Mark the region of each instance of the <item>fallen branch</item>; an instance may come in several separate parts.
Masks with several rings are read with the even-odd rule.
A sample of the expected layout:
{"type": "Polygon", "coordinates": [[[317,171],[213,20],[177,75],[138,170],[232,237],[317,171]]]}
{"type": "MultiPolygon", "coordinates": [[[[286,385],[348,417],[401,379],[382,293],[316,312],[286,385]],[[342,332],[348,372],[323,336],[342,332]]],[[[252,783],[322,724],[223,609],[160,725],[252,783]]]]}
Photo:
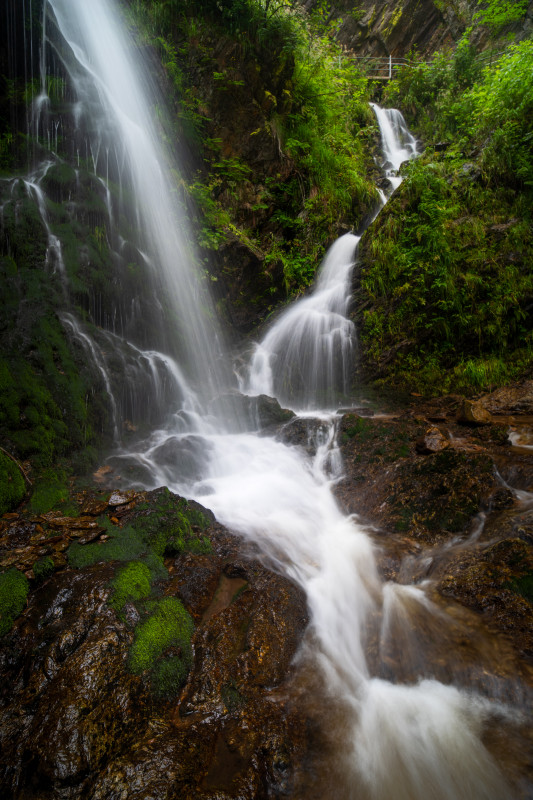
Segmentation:
{"type": "Polygon", "coordinates": [[[26,482],[30,486],[32,486],[32,483],[21,464],[7,451],[2,447],[0,445],[0,451],[10,459],[14,462],[22,474],[26,482]]]}

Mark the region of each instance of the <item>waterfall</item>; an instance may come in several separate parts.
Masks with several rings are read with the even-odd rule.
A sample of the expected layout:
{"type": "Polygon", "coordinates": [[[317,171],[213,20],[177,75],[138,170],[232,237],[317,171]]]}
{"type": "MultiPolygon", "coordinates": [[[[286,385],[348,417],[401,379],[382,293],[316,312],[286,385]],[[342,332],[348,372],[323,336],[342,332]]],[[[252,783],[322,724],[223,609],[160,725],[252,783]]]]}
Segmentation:
{"type": "Polygon", "coordinates": [[[349,398],[356,345],[356,333],[354,324],[347,316],[351,294],[351,280],[359,237],[346,233],[331,248],[326,256],[314,289],[311,295],[296,302],[280,317],[254,351],[247,377],[242,382],[242,390],[252,395],[264,394],[277,397],[281,404],[300,411],[337,408],[349,398]]]}
{"type": "MultiPolygon", "coordinates": [[[[73,302],[63,316],[64,325],[94,363],[112,403],[116,447],[112,458],[136,468],[134,484],[152,488],[163,484],[210,507],[221,522],[255,544],[266,561],[306,591],[311,620],[299,661],[317,673],[325,709],[334,708],[342,724],[344,745],[338,752],[332,743],[326,795],[336,800],[502,800],[511,794],[482,740],[486,720],[512,714],[495,703],[421,674],[418,683],[387,682],[368,659],[369,642],[378,641],[386,650],[395,631],[437,614],[421,586],[397,588],[382,582],[377,571],[374,544],[364,524],[340,511],[331,489],[342,469],[335,441],[335,409],[350,396],[350,377],[356,350],[356,331],[348,316],[351,281],[358,238],[348,233],[328,253],[313,291],[283,313],[256,347],[241,387],[248,394],[268,393],[303,414],[319,417],[313,457],[275,438],[240,428],[233,411],[223,415],[218,400],[230,383],[230,365],[210,302],[195,265],[195,254],[180,205],[170,181],[168,157],[161,148],[151,101],[156,92],[125,35],[111,0],[46,0],[42,68],[44,77],[52,54],[67,85],[71,121],[53,117],[44,78],[33,108],[33,124],[53,163],[23,185],[37,200],[51,168],[68,166],[68,186],[80,186],[79,161],[85,162],[84,187],[97,198],[99,238],[109,244],[117,270],[124,280],[129,256],[149,269],[151,286],[128,302],[93,298],[88,321],[76,316],[73,302]],[[129,411],[149,421],[149,431],[129,445],[120,444],[120,424],[129,411]],[[58,120],[69,132],[70,153],[58,152],[58,120]],[[147,309],[153,318],[142,338],[137,330],[147,309]],[[131,238],[124,240],[114,223],[123,219],[131,238]],[[125,197],[134,195],[133,206],[126,207],[125,197]]],[[[417,149],[400,115],[374,107],[382,133],[384,168],[395,172],[417,149]]],[[[67,267],[60,269],[56,246],[54,263],[61,272],[67,299],[74,291],[67,267]]],[[[443,612],[438,619],[439,632],[451,623],[443,612]]],[[[43,223],[53,236],[43,204],[43,223]]],[[[75,218],[75,200],[66,205],[75,218]]]]}

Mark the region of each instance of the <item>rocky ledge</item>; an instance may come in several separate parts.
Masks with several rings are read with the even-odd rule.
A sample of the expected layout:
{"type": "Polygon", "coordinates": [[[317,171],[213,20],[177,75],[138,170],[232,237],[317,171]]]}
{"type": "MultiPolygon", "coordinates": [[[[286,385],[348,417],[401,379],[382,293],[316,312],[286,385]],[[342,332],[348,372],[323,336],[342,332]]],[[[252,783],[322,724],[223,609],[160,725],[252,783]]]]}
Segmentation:
{"type": "Polygon", "coordinates": [[[0,658],[1,795],[5,798],[84,798],[114,800],[121,798],[269,798],[290,796],[295,762],[301,762],[305,736],[304,724],[290,706],[286,690],[291,677],[291,663],[308,621],[305,599],[295,585],[265,568],[205,509],[161,489],[147,493],[87,492],[78,496],[80,516],[67,517],[52,513],[33,518],[11,513],[0,521],[0,608],[3,637],[0,658]]]}

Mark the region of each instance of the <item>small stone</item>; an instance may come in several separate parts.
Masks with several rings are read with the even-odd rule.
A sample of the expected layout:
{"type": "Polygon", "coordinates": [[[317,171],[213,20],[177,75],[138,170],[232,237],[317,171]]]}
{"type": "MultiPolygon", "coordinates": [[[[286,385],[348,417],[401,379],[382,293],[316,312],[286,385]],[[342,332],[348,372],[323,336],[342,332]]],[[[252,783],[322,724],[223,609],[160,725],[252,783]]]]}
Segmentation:
{"type": "MultiPolygon", "coordinates": [[[[70,531],[87,530],[93,529],[99,527],[97,522],[91,517],[81,517],[77,518],[69,517],[56,517],[58,518],[53,518],[48,521],[49,526],[56,529],[62,529],[66,528],[70,531]]],[[[73,533],[72,535],[77,535],[73,533]]]]}
{"type": "Polygon", "coordinates": [[[89,498],[83,504],[81,510],[82,515],[97,516],[104,514],[107,509],[108,505],[107,501],[89,498]]]}
{"type": "Polygon", "coordinates": [[[491,415],[482,404],[481,402],[467,399],[463,399],[461,408],[458,414],[457,421],[463,424],[479,426],[491,424],[493,420],[491,415]]]}
{"type": "Polygon", "coordinates": [[[431,427],[426,431],[424,435],[417,440],[415,445],[417,453],[427,455],[440,452],[450,446],[450,442],[437,427],[431,427]]]}
{"type": "Polygon", "coordinates": [[[89,532],[78,538],[79,545],[84,545],[97,540],[105,529],[103,528],[99,528],[89,532]]]}
{"type": "Polygon", "coordinates": [[[112,507],[124,505],[131,502],[135,498],[135,493],[134,491],[120,493],[118,492],[113,492],[110,497],[108,501],[108,505],[112,507]]]}

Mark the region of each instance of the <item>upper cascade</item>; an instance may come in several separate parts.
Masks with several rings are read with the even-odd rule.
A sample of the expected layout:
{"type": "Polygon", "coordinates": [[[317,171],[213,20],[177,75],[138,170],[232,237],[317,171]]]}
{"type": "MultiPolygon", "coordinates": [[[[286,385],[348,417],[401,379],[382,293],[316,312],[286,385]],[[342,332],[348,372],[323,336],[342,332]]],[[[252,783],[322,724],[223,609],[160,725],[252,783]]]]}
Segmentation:
{"type": "MultiPolygon", "coordinates": [[[[349,317],[353,273],[359,237],[349,233],[344,235],[333,244],[323,262],[312,294],[291,305],[275,322],[254,350],[249,369],[241,383],[241,390],[252,395],[265,394],[276,397],[281,404],[300,412],[321,410],[330,412],[350,402],[354,366],[357,353],[357,336],[354,323],[349,317]]],[[[400,111],[393,109],[384,109],[372,103],[381,132],[382,154],[381,166],[394,191],[402,180],[397,174],[401,164],[417,156],[417,142],[409,130],[400,111]]]]}
{"type": "Polygon", "coordinates": [[[383,108],[374,103],[371,103],[379,125],[381,137],[382,159],[380,163],[381,168],[389,179],[394,190],[402,183],[398,173],[402,164],[418,156],[417,141],[410,131],[401,112],[397,109],[389,108],[383,108]]]}

